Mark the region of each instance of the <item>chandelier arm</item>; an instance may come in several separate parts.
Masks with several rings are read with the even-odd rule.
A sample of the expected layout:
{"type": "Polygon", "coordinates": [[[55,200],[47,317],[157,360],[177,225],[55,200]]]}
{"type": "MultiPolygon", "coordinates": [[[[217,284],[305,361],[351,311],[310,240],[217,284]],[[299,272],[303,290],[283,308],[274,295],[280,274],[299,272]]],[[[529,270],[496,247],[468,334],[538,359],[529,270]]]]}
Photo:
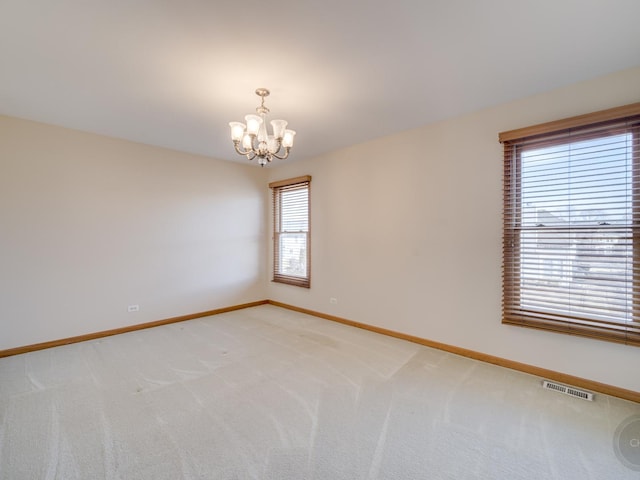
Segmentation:
{"type": "Polygon", "coordinates": [[[241,155],[247,155],[253,152],[253,150],[248,150],[244,151],[239,148],[240,142],[234,142],[234,146],[237,153],[241,155]]]}
{"type": "Polygon", "coordinates": [[[276,153],[272,154],[272,156],[282,160],[286,159],[289,155],[290,147],[285,147],[285,152],[283,156],[281,156],[276,153]]]}
{"type": "Polygon", "coordinates": [[[257,155],[256,153],[252,151],[249,151],[245,154],[247,158],[250,161],[257,157],[257,155]]]}

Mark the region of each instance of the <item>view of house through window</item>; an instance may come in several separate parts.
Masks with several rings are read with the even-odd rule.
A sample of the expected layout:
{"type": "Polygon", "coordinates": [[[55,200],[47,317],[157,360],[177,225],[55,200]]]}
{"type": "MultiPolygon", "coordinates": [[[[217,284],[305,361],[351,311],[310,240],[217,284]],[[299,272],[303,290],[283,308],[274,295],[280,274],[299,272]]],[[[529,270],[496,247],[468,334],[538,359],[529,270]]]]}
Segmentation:
{"type": "Polygon", "coordinates": [[[310,176],[306,176],[269,184],[273,191],[274,248],[274,258],[273,281],[306,287],[310,287],[309,242],[309,210],[310,176]]]}
{"type": "Polygon", "coordinates": [[[500,134],[505,147],[504,156],[503,323],[544,329],[640,345],[640,221],[640,103],[634,105],[500,134]]]}
{"type": "Polygon", "coordinates": [[[521,308],[619,321],[631,321],[633,274],[632,270],[633,250],[631,230],[632,218],[632,184],[630,174],[632,164],[631,133],[624,133],[546,147],[523,148],[521,152],[521,216],[520,267],[521,308]]]}

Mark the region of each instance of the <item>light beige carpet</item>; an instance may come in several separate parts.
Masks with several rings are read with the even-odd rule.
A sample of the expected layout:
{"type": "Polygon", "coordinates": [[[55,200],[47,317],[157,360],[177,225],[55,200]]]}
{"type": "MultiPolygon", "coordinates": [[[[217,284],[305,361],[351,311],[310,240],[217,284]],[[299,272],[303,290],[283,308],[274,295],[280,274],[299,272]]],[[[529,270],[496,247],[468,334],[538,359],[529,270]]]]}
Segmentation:
{"type": "Polygon", "coordinates": [[[63,479],[325,479],[640,479],[640,473],[627,468],[614,456],[613,439],[616,427],[628,416],[640,413],[640,405],[599,394],[592,403],[541,389],[539,378],[271,306],[261,306],[206,318],[7,358],[0,359],[0,478],[4,480],[63,479]]]}

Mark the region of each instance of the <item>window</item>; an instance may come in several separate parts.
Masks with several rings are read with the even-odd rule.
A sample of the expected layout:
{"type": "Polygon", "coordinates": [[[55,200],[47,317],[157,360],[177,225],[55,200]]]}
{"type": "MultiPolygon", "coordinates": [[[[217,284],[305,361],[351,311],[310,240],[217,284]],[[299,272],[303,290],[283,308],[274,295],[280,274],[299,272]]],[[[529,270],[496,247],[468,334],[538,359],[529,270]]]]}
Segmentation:
{"type": "Polygon", "coordinates": [[[503,323],[549,330],[636,345],[640,344],[640,103],[568,119],[501,133],[500,140],[504,146],[503,312],[503,323]]]}
{"type": "Polygon", "coordinates": [[[309,218],[310,176],[304,176],[269,184],[273,194],[274,246],[273,281],[310,288],[310,253],[309,249],[310,241],[309,218]]]}

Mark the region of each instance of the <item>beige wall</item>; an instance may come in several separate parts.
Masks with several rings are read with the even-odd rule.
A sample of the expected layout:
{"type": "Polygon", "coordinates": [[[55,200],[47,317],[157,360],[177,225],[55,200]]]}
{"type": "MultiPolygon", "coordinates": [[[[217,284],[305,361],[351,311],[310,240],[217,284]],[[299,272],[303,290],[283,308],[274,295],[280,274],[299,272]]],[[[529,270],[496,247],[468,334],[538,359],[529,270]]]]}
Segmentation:
{"type": "Polygon", "coordinates": [[[0,350],[182,315],[266,298],[266,238],[265,173],[256,168],[6,117],[0,117],[0,350]],[[140,304],[138,313],[127,313],[127,305],[140,304]]]}
{"type": "Polygon", "coordinates": [[[623,72],[352,147],[308,161],[285,163],[269,171],[271,181],[306,174],[312,175],[312,286],[310,290],[269,283],[268,298],[345,318],[625,388],[640,392],[640,376],[637,370],[640,348],[501,325],[501,259],[502,151],[497,139],[498,132],[640,101],[640,68],[623,72]],[[338,305],[329,304],[330,296],[338,299],[338,305]]]}

